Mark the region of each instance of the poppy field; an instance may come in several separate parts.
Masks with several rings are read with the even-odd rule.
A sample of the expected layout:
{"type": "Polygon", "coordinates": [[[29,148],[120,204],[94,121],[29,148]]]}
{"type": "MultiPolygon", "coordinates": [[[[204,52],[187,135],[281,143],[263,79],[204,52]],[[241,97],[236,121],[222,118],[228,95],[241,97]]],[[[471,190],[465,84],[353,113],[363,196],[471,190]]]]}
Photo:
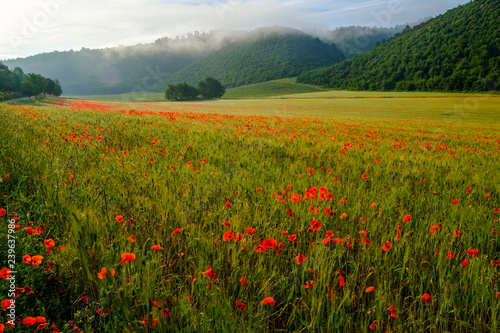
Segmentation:
{"type": "MultiPolygon", "coordinates": [[[[116,104],[54,98],[49,106],[0,106],[0,332],[480,332],[500,331],[500,182],[500,108],[473,108],[465,115],[477,121],[460,121],[416,112],[397,119],[360,110],[359,117],[329,116],[300,116],[268,111],[263,100],[260,108],[239,110],[237,101],[222,105],[215,102],[203,112],[176,108],[175,102],[162,109],[121,108],[116,104]]],[[[285,102],[304,109],[315,102],[305,99],[285,102]]],[[[333,110],[336,100],[317,102],[330,104],[316,113],[333,110]]]]}

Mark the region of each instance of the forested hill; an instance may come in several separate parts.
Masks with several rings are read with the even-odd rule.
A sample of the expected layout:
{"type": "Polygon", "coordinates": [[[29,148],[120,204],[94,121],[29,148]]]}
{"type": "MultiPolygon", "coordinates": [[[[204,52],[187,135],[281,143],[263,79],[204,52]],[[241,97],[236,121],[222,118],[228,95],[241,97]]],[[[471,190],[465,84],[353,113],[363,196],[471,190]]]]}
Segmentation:
{"type": "Polygon", "coordinates": [[[183,82],[194,84],[205,77],[209,76],[217,79],[228,87],[232,87],[261,82],[277,79],[296,76],[304,71],[333,64],[345,59],[343,53],[333,44],[326,44],[318,39],[299,31],[291,30],[266,34],[254,33],[255,37],[242,41],[232,43],[209,55],[194,62],[175,73],[166,80],[170,83],[183,82]]]}
{"type": "Polygon", "coordinates": [[[406,31],[395,38],[373,49],[338,64],[304,73],[298,77],[298,82],[314,84],[330,88],[356,90],[457,91],[500,91],[500,0],[476,0],[458,7],[413,29],[406,31]]]}

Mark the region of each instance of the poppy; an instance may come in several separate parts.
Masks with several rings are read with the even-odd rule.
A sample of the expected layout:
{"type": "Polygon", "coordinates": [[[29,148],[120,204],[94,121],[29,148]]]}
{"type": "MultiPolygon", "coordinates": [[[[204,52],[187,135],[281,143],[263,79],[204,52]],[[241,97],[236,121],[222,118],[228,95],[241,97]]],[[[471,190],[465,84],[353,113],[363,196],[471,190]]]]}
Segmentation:
{"type": "Polygon", "coordinates": [[[467,250],[467,255],[469,255],[471,257],[477,257],[478,255],[478,251],[479,253],[478,249],[469,249],[471,250],[467,250]]]}
{"type": "Polygon", "coordinates": [[[391,313],[391,317],[396,318],[398,318],[398,315],[395,310],[395,306],[393,305],[391,305],[388,309],[391,313]]]}
{"type": "Polygon", "coordinates": [[[297,235],[295,234],[291,235],[289,235],[288,238],[291,242],[295,242],[295,241],[297,237],[297,235]]]}
{"type": "Polygon", "coordinates": [[[156,251],[157,250],[164,249],[159,245],[154,245],[150,248],[156,251]]]}
{"type": "Polygon", "coordinates": [[[227,241],[234,238],[234,233],[232,231],[228,231],[224,233],[223,237],[223,241],[227,241]]]}
{"type": "Polygon", "coordinates": [[[275,304],[274,298],[272,297],[266,297],[265,299],[260,302],[265,305],[270,304],[268,305],[274,306],[275,304]]]}
{"type": "Polygon", "coordinates": [[[136,242],[136,237],[132,235],[133,236],[128,237],[128,240],[131,242],[136,242]]]}
{"type": "Polygon", "coordinates": [[[366,292],[369,293],[367,292],[372,292],[374,289],[373,285],[372,287],[367,287],[369,288],[365,289],[365,293],[366,292]]]}
{"type": "Polygon", "coordinates": [[[218,277],[218,276],[213,270],[210,266],[207,270],[207,271],[201,273],[211,279],[217,279],[218,277]]]}
{"type": "Polygon", "coordinates": [[[454,204],[458,203],[458,199],[454,199],[450,202],[453,204],[454,204]]]}
{"type": "Polygon", "coordinates": [[[124,219],[122,215],[119,215],[115,217],[115,220],[118,222],[123,222],[124,220],[124,219]]]}
{"type": "MultiPolygon", "coordinates": [[[[39,266],[41,263],[43,259],[43,256],[37,255],[36,256],[30,257],[29,260],[29,264],[33,265],[34,266],[39,266]]],[[[26,256],[24,256],[23,259],[24,260],[26,256]]],[[[28,259],[27,257],[26,259],[28,259]]]]}
{"type": "Polygon", "coordinates": [[[432,298],[430,294],[427,293],[422,296],[422,302],[427,304],[431,304],[432,302],[432,298]]]}
{"type": "Polygon", "coordinates": [[[287,212],[288,215],[292,217],[294,216],[292,210],[290,209],[288,209],[287,212]]]}
{"type": "Polygon", "coordinates": [[[35,324],[36,324],[36,319],[33,317],[28,317],[24,318],[22,322],[24,322],[22,323],[28,326],[31,326],[35,324]]]}
{"type": "Polygon", "coordinates": [[[11,306],[11,304],[12,304],[10,299],[6,299],[1,302],[0,303],[0,304],[3,309],[3,311],[6,311],[7,308],[11,306]]]}
{"type": "Polygon", "coordinates": [[[345,278],[341,275],[339,279],[339,285],[340,287],[344,285],[345,281],[345,278]]]}
{"type": "Polygon", "coordinates": [[[253,228],[245,228],[245,232],[249,234],[251,234],[255,233],[256,230],[253,228]]]}
{"type": "Polygon", "coordinates": [[[411,215],[406,215],[403,220],[404,223],[405,221],[405,223],[410,221],[411,219],[411,215]]]}
{"type": "Polygon", "coordinates": [[[247,306],[246,304],[241,302],[242,301],[237,300],[236,302],[236,306],[242,311],[243,311],[247,310],[247,306]]]}
{"type": "Polygon", "coordinates": [[[101,272],[99,273],[97,273],[98,278],[100,279],[104,279],[106,277],[113,277],[115,274],[115,270],[111,268],[109,274],[106,267],[102,267],[104,268],[101,268],[101,272]]]}
{"type": "Polygon", "coordinates": [[[471,190],[471,188],[469,188],[466,190],[466,194],[468,194],[471,190]]]}
{"type": "Polygon", "coordinates": [[[122,261],[121,259],[120,264],[125,264],[125,263],[134,261],[136,258],[136,257],[134,253],[124,253],[121,255],[122,261]]]}
{"type": "Polygon", "coordinates": [[[392,247],[392,243],[389,241],[385,242],[384,242],[382,247],[383,251],[387,251],[391,249],[392,247]]]}
{"type": "Polygon", "coordinates": [[[88,297],[87,296],[83,296],[81,299],[84,304],[88,304],[88,297]]]}
{"type": "Polygon", "coordinates": [[[367,174],[365,173],[363,173],[361,177],[362,179],[366,179],[367,178],[367,174]]]}
{"type": "Polygon", "coordinates": [[[311,229],[317,231],[321,229],[321,224],[316,220],[312,220],[310,223],[310,225],[311,229]]]}
{"type": "Polygon", "coordinates": [[[161,310],[161,315],[166,318],[170,316],[170,313],[168,308],[164,308],[166,309],[161,310]]]}
{"type": "Polygon", "coordinates": [[[348,214],[344,213],[340,215],[340,219],[342,219],[346,217],[347,215],[348,214]]]}
{"type": "Polygon", "coordinates": [[[458,229],[456,232],[455,230],[454,237],[456,238],[460,235],[460,231],[458,229]]]}
{"type": "Polygon", "coordinates": [[[448,251],[447,256],[449,259],[454,259],[455,255],[453,252],[449,252],[448,251]]]}
{"type": "Polygon", "coordinates": [[[0,208],[0,217],[6,215],[6,210],[2,208],[1,210],[0,208]]]}
{"type": "Polygon", "coordinates": [[[8,268],[2,268],[0,271],[0,279],[7,279],[11,276],[10,272],[12,271],[8,268]]]}
{"type": "Polygon", "coordinates": [[[248,285],[248,283],[246,279],[244,278],[246,277],[241,277],[239,281],[240,281],[241,286],[246,285],[248,285]]]}
{"type": "Polygon", "coordinates": [[[377,205],[374,201],[370,206],[373,208],[375,208],[377,205]]]}
{"type": "Polygon", "coordinates": [[[307,258],[303,255],[299,253],[298,252],[298,257],[297,255],[296,260],[297,264],[302,264],[306,259],[307,258]]]}
{"type": "Polygon", "coordinates": [[[465,267],[466,266],[469,264],[469,261],[466,259],[460,264],[465,267]]]}
{"type": "Polygon", "coordinates": [[[172,233],[172,235],[174,235],[181,232],[181,230],[182,229],[179,228],[175,229],[172,233]]]}

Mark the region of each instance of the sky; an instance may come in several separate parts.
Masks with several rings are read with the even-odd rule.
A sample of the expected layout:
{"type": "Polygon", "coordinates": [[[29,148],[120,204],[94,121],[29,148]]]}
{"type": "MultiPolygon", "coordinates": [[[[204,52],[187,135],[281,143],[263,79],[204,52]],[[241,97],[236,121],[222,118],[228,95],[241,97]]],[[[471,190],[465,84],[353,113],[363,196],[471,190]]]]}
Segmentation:
{"type": "Polygon", "coordinates": [[[249,31],[259,27],[282,26],[303,29],[331,30],[338,27],[354,25],[391,27],[444,13],[448,10],[466,3],[471,0],[267,0],[225,0],[207,1],[185,0],[176,1],[144,0],[23,0],[9,2],[3,5],[0,15],[0,59],[8,59],[55,51],[79,50],[83,47],[91,49],[153,42],[158,38],[183,36],[196,31],[200,32],[221,29],[244,30],[249,31]]]}

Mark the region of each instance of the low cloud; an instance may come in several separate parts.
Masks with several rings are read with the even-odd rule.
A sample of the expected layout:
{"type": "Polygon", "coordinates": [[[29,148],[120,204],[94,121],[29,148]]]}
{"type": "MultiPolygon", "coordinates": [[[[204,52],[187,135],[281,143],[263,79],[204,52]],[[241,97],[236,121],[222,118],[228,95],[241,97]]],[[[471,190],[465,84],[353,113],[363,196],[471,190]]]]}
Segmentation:
{"type": "Polygon", "coordinates": [[[219,29],[250,30],[263,26],[286,26],[301,29],[312,29],[329,30],[341,26],[355,25],[368,26],[393,26],[407,22],[412,22],[424,17],[433,16],[464,3],[469,0],[400,0],[371,0],[367,1],[325,0],[257,0],[179,1],[168,3],[158,0],[129,0],[125,1],[111,0],[90,1],[78,0],[25,0],[10,3],[0,16],[0,59],[29,55],[57,50],[61,51],[72,49],[78,50],[82,47],[91,48],[99,48],[150,42],[164,36],[173,37],[197,31],[201,32],[219,29]]]}

